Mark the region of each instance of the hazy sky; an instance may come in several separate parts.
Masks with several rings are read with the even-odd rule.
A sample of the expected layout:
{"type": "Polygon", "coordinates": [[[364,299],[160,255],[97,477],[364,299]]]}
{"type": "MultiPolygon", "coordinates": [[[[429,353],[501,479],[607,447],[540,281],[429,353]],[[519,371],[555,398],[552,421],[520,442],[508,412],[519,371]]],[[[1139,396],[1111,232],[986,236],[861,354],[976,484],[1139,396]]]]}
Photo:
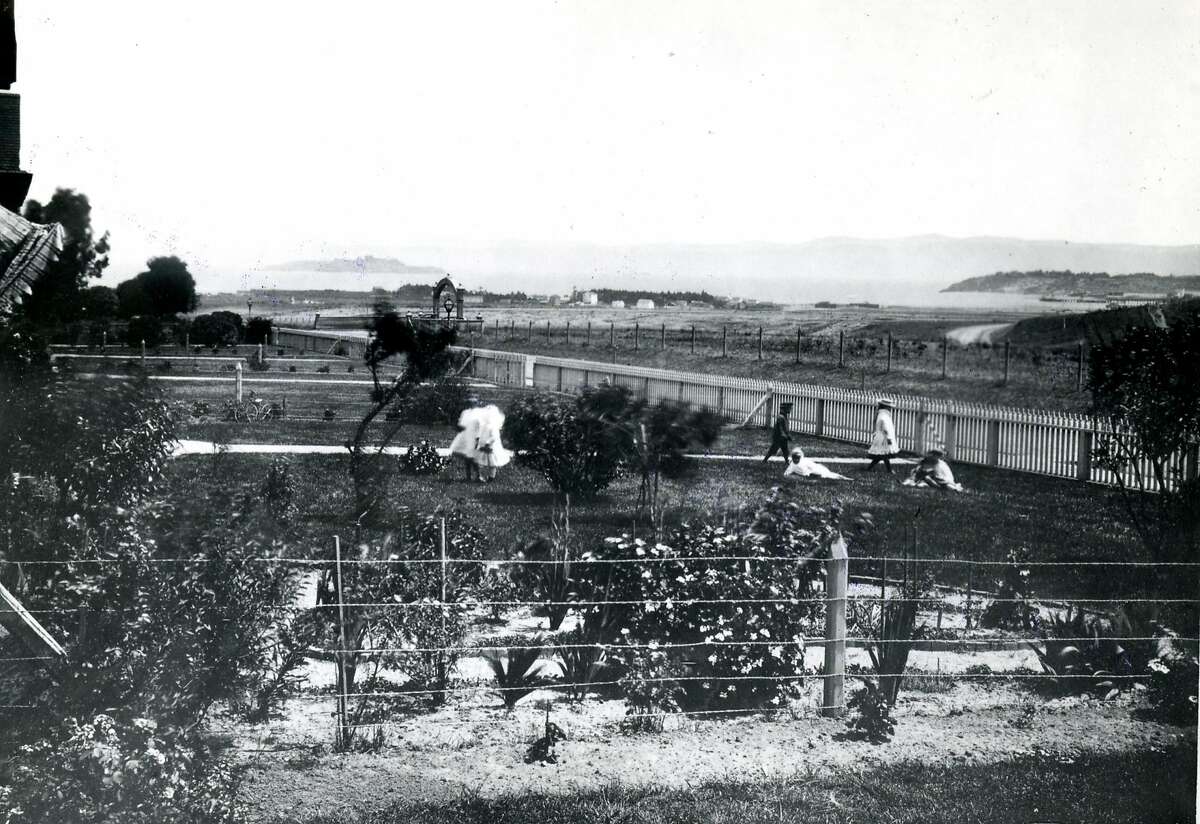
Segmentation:
{"type": "Polygon", "coordinates": [[[1200,242],[1200,2],[1085,2],[873,3],[833,2],[349,2],[21,0],[17,5],[25,167],[36,175],[32,196],[45,198],[58,186],[78,187],[93,199],[96,225],[113,232],[114,276],[128,276],[149,254],[178,253],[198,267],[240,267],[315,255],[351,255],[429,244],[802,241],[831,234],[882,238],[927,233],[1174,244],[1200,242]]]}

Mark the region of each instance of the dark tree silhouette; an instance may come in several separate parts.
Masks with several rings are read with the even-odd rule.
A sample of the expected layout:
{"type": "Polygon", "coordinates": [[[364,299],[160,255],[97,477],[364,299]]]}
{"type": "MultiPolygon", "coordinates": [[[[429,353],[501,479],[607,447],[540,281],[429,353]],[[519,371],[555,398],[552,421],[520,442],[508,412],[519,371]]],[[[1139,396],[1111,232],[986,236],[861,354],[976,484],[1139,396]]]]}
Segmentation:
{"type": "Polygon", "coordinates": [[[147,270],[117,285],[121,316],[128,317],[143,315],[163,316],[191,312],[197,307],[197,300],[195,282],[185,262],[174,256],[151,258],[147,263],[147,270]]]}
{"type": "Polygon", "coordinates": [[[87,196],[70,189],[58,189],[46,205],[32,199],[25,204],[24,217],[36,223],[58,223],[63,227],[65,243],[62,251],[32,287],[31,293],[24,299],[21,311],[29,320],[37,322],[64,322],[78,319],[82,312],[81,294],[89,278],[99,277],[108,265],[109,242],[107,232],[96,240],[91,226],[91,207],[87,196]]]}

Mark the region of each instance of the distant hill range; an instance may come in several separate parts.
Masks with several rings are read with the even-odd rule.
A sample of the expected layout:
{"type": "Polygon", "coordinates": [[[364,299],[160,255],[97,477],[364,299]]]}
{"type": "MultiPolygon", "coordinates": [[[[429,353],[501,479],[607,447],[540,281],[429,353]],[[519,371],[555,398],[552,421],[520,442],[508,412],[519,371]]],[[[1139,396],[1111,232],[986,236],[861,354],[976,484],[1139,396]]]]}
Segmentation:
{"type": "Polygon", "coordinates": [[[262,267],[269,271],[285,272],[289,271],[300,272],[390,274],[432,276],[439,277],[445,274],[444,270],[437,267],[409,265],[395,258],[385,257],[365,256],[355,259],[299,260],[262,267]]]}
{"type": "Polygon", "coordinates": [[[946,292],[991,292],[1036,295],[1065,295],[1095,297],[1125,294],[1170,294],[1181,290],[1200,291],[1200,275],[1162,276],[1151,273],[1141,273],[1114,275],[1104,272],[1085,272],[1032,270],[999,272],[961,280],[942,290],[946,292]]]}

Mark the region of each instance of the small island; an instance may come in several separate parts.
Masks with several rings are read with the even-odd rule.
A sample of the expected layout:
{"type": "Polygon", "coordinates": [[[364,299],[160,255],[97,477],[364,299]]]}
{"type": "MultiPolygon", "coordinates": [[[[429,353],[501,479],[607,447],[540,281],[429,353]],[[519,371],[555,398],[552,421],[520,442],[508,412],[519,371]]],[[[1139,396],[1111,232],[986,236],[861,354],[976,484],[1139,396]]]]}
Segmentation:
{"type": "Polygon", "coordinates": [[[1103,272],[1085,272],[1033,270],[1000,272],[964,279],[944,288],[942,292],[984,292],[1037,295],[1047,298],[1078,297],[1102,299],[1121,295],[1160,295],[1166,297],[1179,296],[1183,293],[1200,292],[1200,275],[1165,276],[1149,273],[1114,275],[1103,272]]]}

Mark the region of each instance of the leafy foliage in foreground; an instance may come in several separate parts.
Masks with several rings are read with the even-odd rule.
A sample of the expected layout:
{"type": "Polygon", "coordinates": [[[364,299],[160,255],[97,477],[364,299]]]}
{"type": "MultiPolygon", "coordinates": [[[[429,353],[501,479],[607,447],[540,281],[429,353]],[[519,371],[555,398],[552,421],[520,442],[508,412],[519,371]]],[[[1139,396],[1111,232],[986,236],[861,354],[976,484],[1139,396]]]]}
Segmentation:
{"type": "Polygon", "coordinates": [[[895,722],[890,714],[891,708],[889,697],[882,688],[870,681],[864,681],[863,687],[854,694],[846,704],[851,713],[847,723],[849,728],[856,734],[875,744],[884,743],[890,740],[894,733],[895,722]]]}
{"type": "Polygon", "coordinates": [[[602,621],[599,607],[585,611],[585,621],[605,625],[606,639],[632,672],[644,672],[646,676],[630,680],[629,694],[634,705],[641,701],[642,683],[653,684],[665,708],[674,700],[689,709],[777,706],[800,684],[808,619],[814,615],[815,583],[824,573],[823,560],[838,532],[838,512],[803,507],[792,498],[793,492],[777,489],[762,502],[750,527],[731,531],[720,526],[682,526],[659,544],[628,536],[610,538],[580,562],[581,593],[586,601],[632,602],[632,606],[611,605],[602,621]],[[685,657],[678,651],[658,656],[635,647],[656,644],[691,644],[685,657]],[[594,563],[612,560],[641,560],[645,563],[594,563]],[[685,672],[693,679],[674,681],[685,672]],[[755,560],[726,560],[732,556],[755,560]]]}

